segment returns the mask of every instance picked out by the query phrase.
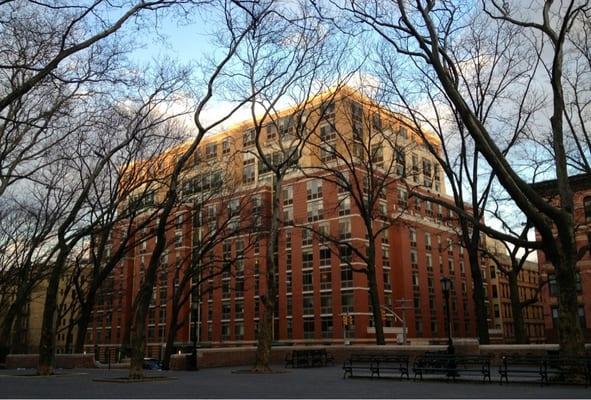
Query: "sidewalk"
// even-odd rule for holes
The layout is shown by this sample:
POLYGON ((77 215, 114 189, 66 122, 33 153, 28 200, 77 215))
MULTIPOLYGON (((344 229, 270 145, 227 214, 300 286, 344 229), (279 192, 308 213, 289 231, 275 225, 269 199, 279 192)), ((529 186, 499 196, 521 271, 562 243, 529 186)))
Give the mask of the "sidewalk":
POLYGON ((591 398, 591 387, 554 385, 541 387, 539 383, 513 383, 500 385, 496 382, 484 384, 476 381, 460 381, 456 383, 434 380, 419 382, 394 379, 343 379, 340 366, 319 368, 284 370, 277 365, 277 373, 260 375, 247 373, 233 373, 237 368, 214 368, 197 371, 146 371, 146 375, 163 376, 175 379, 137 383, 97 382, 93 380, 126 377, 127 370, 59 370, 56 377, 33 377, 34 370, 0 370, 0 397, 5 398, 205 398, 591 398))

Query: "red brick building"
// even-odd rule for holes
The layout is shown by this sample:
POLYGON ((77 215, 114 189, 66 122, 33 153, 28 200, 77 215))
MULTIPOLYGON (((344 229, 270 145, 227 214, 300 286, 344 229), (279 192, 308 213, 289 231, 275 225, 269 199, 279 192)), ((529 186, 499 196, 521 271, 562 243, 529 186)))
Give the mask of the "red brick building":
MULTIPOLYGON (((238 236, 224 241, 215 251, 221 260, 235 258, 232 270, 208 279, 194 291, 200 294, 182 309, 179 320, 185 322, 176 338, 176 346, 187 345, 193 340, 218 346, 255 344, 257 322, 261 314, 259 297, 265 294, 266 225, 272 196, 280 196, 282 221, 278 256, 278 307, 275 319, 274 336, 277 341, 300 343, 342 343, 344 336, 355 343, 375 342, 366 275, 351 270, 359 260, 344 247, 324 239, 314 232, 320 232, 363 249, 367 242, 359 211, 347 193, 320 175, 307 175, 296 168, 286 176, 280 193, 271 193, 271 176, 259 160, 247 151, 254 145, 251 125, 243 124, 229 131, 210 136, 200 145, 200 152, 184 178, 186 182, 202 181, 206 178, 198 173, 200 164, 233 170, 242 182, 235 194, 236 201, 253 203, 232 218, 235 223, 261 227, 255 241, 238 236), (353 323, 345 334, 342 317, 350 314, 353 323)), ((380 195, 379 214, 393 223, 380 234, 376 257, 376 269, 380 303, 402 315, 398 305, 404 302, 409 340, 414 341, 445 341, 444 299, 440 285, 440 277, 445 274, 454 281, 451 296, 452 336, 457 337, 474 337, 476 332, 472 295, 472 283, 467 257, 453 229, 453 216, 441 206, 409 196, 409 187, 450 201, 435 161, 404 117, 383 110, 364 97, 347 88, 332 99, 329 113, 316 125, 318 133, 302 151, 300 166, 313 166, 320 160, 331 162, 324 152, 326 143, 339 143, 330 132, 336 128, 362 142, 379 125, 379 130, 404 144, 404 151, 372 147, 379 165, 395 158, 400 167, 399 183, 391 185, 380 195), (406 167, 414 173, 403 179, 406 167)), ((169 300, 176 287, 174 266, 188 265, 195 237, 208 233, 210 224, 228 205, 212 211, 210 205, 196 209, 190 205, 195 193, 203 190, 200 183, 184 193, 184 207, 171 223, 168 246, 150 310, 147 330, 149 353, 156 357, 161 353, 170 312, 169 300)), ((88 347, 109 344, 119 346, 125 339, 132 303, 154 241, 148 238, 121 262, 103 293, 104 297, 95 311, 94 325, 89 335, 88 347)), ((272 151, 278 140, 290 134, 289 116, 293 111, 287 110, 278 115, 279 129, 267 128, 264 146, 272 151)), ((385 322, 386 341, 392 343, 401 338, 401 320, 388 316, 385 322)), ((306 122, 315 123, 310 116, 306 122)), ((375 223, 382 224, 377 216, 375 223)))
MULTIPOLYGON (((577 225, 576 234, 576 242, 578 250, 591 245, 591 174, 580 174, 570 178, 571 187, 574 193, 574 201, 575 211, 574 218, 577 225)), ((541 278, 548 281, 542 292, 544 308, 544 317, 547 341, 554 343, 558 342, 558 331, 557 327, 558 317, 558 303, 557 298, 558 288, 554 275, 554 269, 551 263, 547 261, 543 252, 539 251, 538 256, 541 278)), ((579 319, 584 335, 588 341, 591 337, 591 249, 584 252, 580 252, 582 256, 577 264, 577 294, 579 319)), ((538 183, 533 186, 536 190, 552 199, 556 194, 556 180, 551 180, 538 183)))

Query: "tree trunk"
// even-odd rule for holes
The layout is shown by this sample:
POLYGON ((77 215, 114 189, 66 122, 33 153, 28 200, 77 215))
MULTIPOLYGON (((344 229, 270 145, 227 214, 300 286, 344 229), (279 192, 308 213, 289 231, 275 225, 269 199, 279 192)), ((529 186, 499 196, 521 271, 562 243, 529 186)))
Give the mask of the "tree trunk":
POLYGON ((174 340, 175 340, 178 328, 178 308, 173 305, 172 308, 171 320, 168 327, 167 331, 166 344, 162 365, 162 370, 170 370, 170 362, 171 356, 173 352, 174 340))
MULTIPOLYGON (((143 367, 144 351, 146 343, 146 319, 151 299, 153 287, 153 279, 151 283, 144 282, 140 288, 134 307, 132 325, 130 335, 130 343, 131 359, 129 373, 129 379, 140 379, 144 378, 143 367)), ((146 275, 146 280, 149 278, 146 275)))
POLYGON ((67 328, 66 335, 65 351, 68 355, 69 354, 73 353, 73 348, 72 344, 73 338, 73 329, 75 325, 71 322, 70 322, 67 328))
POLYGON ((487 317, 488 316, 488 312, 485 301, 487 299, 487 295, 484 289, 482 276, 480 268, 478 253, 474 251, 468 251, 469 259, 473 284, 474 284, 473 297, 475 308, 477 333, 480 344, 489 344, 490 342, 487 317))
POLYGON ((12 333, 12 338, 10 348, 10 352, 14 354, 21 354, 28 353, 30 349, 28 347, 26 341, 26 332, 22 330, 23 322, 26 317, 23 313, 19 311, 15 320, 12 333))
POLYGON ((381 315, 382 315, 378 293, 375 264, 375 238, 370 239, 368 255, 367 276, 371 303, 374 322, 376 345, 385 345, 385 338, 383 328, 383 323, 381 315))
POLYGON ((525 322, 523 316, 523 309, 521 305, 521 301, 519 296, 518 277, 517 278, 518 272, 513 268, 509 272, 508 277, 510 296, 515 338, 517 344, 524 344, 528 343, 528 337, 526 331, 525 322))
POLYGON ((16 318, 18 310, 17 303, 18 302, 14 302, 9 308, 6 314, 3 319, 3 323, 2 328, 0 331, 0 346, 5 346, 6 348, 10 348, 11 344, 12 333, 14 322, 16 318))
POLYGON ((567 253, 562 256, 563 263, 557 267, 555 264, 556 274, 556 278, 559 289, 558 299, 559 313, 559 340, 561 353, 566 356, 578 356, 584 354, 584 340, 578 316, 578 308, 576 284, 575 253, 569 254, 567 253))
POLYGON ((271 228, 269 234, 269 242, 267 248, 266 273, 266 295, 261 300, 263 304, 263 315, 259 322, 257 340, 257 347, 254 371, 261 372, 268 372, 271 370, 269 365, 273 338, 273 332, 274 318, 277 290, 275 277, 277 265, 276 254, 278 247, 279 219, 280 200, 279 196, 281 192, 282 176, 276 173, 275 178, 272 205, 271 228))
POLYGON ((51 274, 49 279, 44 306, 40 341, 39 348, 39 352, 38 375, 49 375, 53 374, 55 359, 56 320, 57 316, 57 297, 60 279, 67 251, 61 250, 57 260, 53 266, 51 274))
POLYGON ((77 322, 77 331, 75 345, 74 349, 74 353, 83 353, 86 339, 87 335, 87 331, 91 321, 92 315, 92 311, 94 304, 94 297, 88 297, 85 302, 80 304, 80 313, 79 318, 77 322))

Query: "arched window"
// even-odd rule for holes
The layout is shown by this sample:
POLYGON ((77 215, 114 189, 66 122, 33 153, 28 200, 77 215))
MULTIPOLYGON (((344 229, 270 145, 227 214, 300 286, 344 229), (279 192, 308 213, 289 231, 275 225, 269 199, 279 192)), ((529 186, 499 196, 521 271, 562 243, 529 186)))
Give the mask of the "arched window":
POLYGON ((584 204, 585 220, 587 222, 591 222, 591 196, 588 196, 584 198, 583 203, 584 204))

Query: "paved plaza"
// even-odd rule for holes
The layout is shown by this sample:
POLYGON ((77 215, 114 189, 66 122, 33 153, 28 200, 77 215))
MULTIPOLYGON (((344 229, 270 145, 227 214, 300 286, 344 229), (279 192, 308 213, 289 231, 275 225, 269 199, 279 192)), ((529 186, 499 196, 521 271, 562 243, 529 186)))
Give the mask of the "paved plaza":
POLYGON ((33 370, 0 370, 0 398, 28 398, 32 397, 53 398, 587 398, 591 397, 591 387, 555 385, 541 387, 538 383, 532 382, 513 383, 501 385, 497 382, 484 384, 476 381, 461 381, 456 383, 430 379, 422 382, 417 382, 395 379, 343 379, 340 366, 320 368, 284 370, 280 367, 276 369, 279 373, 261 375, 246 373, 235 373, 237 368, 214 368, 197 371, 149 371, 147 375, 165 376, 172 379, 138 383, 127 383, 101 382, 95 380, 125 377, 127 370, 58 370, 59 375, 51 377, 36 377, 33 370))

